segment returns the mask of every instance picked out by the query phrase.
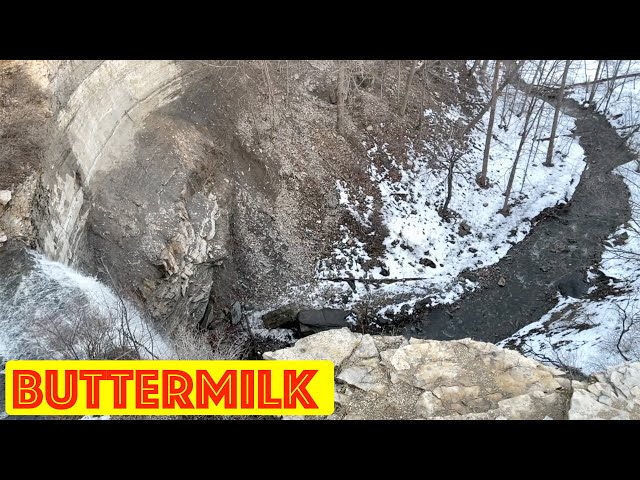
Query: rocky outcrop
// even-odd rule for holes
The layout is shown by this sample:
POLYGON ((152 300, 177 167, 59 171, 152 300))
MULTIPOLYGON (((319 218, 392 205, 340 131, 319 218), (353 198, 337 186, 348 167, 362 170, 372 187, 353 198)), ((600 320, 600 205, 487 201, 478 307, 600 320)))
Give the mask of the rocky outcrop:
POLYGON ((19 184, 14 194, 8 196, 10 201, 6 203, 4 207, 0 206, 0 237, 5 236, 9 239, 22 239, 29 241, 33 235, 33 227, 31 222, 33 201, 35 193, 37 189, 38 177, 36 174, 32 174, 19 184))
POLYGON ((573 391, 569 413, 569 419, 581 420, 604 419, 640 420, 640 363, 636 362, 611 368, 605 372, 594 374, 595 381, 589 382, 572 381, 573 391))
POLYGON ((301 310, 298 315, 299 326, 301 335, 307 335, 326 330, 344 327, 348 327, 350 312, 341 309, 323 308, 323 309, 301 310))
POLYGON ((512 419, 637 418, 640 399, 640 363, 615 368, 592 384, 570 381, 561 370, 543 365, 512 350, 503 349, 492 344, 473 341, 468 339, 447 342, 384 336, 376 337, 354 333, 345 328, 318 333, 301 339, 293 347, 263 354, 265 359, 328 359, 335 363, 335 412, 328 418, 335 419, 512 419))
POLYGON ((0 206, 5 207, 10 200, 11 200, 12 196, 11 191, 7 190, 0 190, 0 206))
MULTIPOLYGON (((36 228, 30 235, 39 249, 51 258, 101 276, 147 306, 150 313, 169 328, 185 319, 209 325, 236 301, 265 304, 274 301, 292 279, 302 283, 311 279, 323 245, 327 245, 324 231, 333 231, 338 216, 335 207, 325 207, 325 195, 335 193, 335 175, 319 165, 317 145, 308 142, 310 128, 315 136, 321 123, 332 130, 334 126, 333 113, 312 105, 317 99, 306 92, 305 75, 300 72, 300 81, 292 82, 290 100, 307 106, 302 120, 290 114, 266 121, 272 115, 252 76, 262 78, 259 63, 245 62, 242 72, 199 61, 60 61, 32 62, 24 67, 50 99, 50 117, 41 176, 29 202, 29 223, 36 228), (282 134, 277 149, 269 139, 276 127, 282 134)), ((322 147, 332 152, 349 151, 349 146, 333 137, 322 147)), ((280 72, 272 72, 274 82, 280 72)))

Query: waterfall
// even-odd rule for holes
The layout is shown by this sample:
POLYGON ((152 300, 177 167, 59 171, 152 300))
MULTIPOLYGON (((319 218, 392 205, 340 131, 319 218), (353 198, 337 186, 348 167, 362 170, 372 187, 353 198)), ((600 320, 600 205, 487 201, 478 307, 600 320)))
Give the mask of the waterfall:
POLYGON ((118 296, 114 290, 92 277, 81 274, 70 267, 48 259, 41 254, 23 248, 10 250, 5 247, 0 253, 0 357, 7 359, 24 359, 99 358, 106 355, 110 358, 173 358, 172 350, 163 336, 140 313, 132 304, 118 296))

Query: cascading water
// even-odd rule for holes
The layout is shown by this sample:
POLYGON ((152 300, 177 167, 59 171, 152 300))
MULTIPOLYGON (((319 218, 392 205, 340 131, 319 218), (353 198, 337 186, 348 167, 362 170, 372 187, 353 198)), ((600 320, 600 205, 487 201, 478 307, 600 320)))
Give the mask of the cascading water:
POLYGON ((165 339, 142 316, 133 305, 123 300, 111 289, 94 278, 81 274, 69 267, 46 258, 40 254, 23 248, 10 250, 5 248, 0 253, 0 357, 8 359, 97 358, 173 358, 172 351, 165 339))

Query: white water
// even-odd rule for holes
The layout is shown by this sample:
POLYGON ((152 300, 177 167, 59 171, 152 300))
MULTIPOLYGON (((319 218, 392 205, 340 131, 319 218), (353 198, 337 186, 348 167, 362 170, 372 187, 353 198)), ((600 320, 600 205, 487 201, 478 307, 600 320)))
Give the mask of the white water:
POLYGON ((0 337, 0 355, 6 359, 23 359, 74 358, 69 352, 80 358, 89 358, 86 352, 99 333, 105 345, 114 344, 119 346, 124 333, 136 338, 141 358, 172 358, 172 350, 161 334, 151 326, 129 302, 121 301, 112 289, 92 277, 83 275, 69 267, 33 252, 16 252, 14 257, 0 258, 0 337), (122 322, 124 306, 128 322, 122 322))

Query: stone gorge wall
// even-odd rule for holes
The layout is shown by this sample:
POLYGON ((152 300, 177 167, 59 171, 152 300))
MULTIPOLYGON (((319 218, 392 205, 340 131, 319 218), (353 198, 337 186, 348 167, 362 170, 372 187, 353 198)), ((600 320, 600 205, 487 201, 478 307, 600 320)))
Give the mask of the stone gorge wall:
MULTIPOLYGON (((50 258, 94 272, 100 271, 102 263, 122 288, 129 290, 147 281, 153 295, 157 289, 153 282, 161 277, 156 267, 162 266, 166 277, 177 276, 157 294, 174 298, 187 296, 187 279, 194 274, 201 299, 190 307, 182 301, 186 316, 202 317, 212 280, 194 266, 208 259, 216 249, 223 252, 224 237, 217 246, 212 243, 218 206, 214 195, 193 192, 189 195, 182 192, 184 184, 159 192, 160 178, 164 175, 166 179, 180 170, 182 165, 170 165, 164 157, 150 158, 143 167, 137 152, 137 138, 152 113, 167 104, 197 76, 198 70, 182 68, 172 61, 69 61, 46 63, 52 104, 52 120, 49 126, 47 150, 35 218, 38 245, 50 258), (121 172, 127 172, 130 181, 125 184, 120 181, 121 172)), ((172 308, 154 312, 160 318, 167 317, 176 305, 172 308)), ((161 307, 162 301, 157 301, 153 307, 161 307)))
POLYGON ((64 62, 47 62, 53 109, 53 120, 50 126, 46 166, 43 173, 43 197, 48 222, 39 230, 39 243, 44 252, 52 258, 65 263, 71 262, 81 242, 89 208, 85 203, 87 191, 96 177, 130 160, 133 155, 135 134, 151 111, 157 108, 180 87, 180 71, 173 62, 68 61, 64 62))
MULTIPOLYGON (((264 137, 255 139, 254 118, 262 119, 256 130, 265 129, 268 105, 261 97, 251 76, 187 61, 48 61, 29 64, 52 101, 42 176, 35 197, 33 216, 36 244, 48 257, 100 275, 110 275, 123 290, 145 302, 154 317, 172 326, 184 318, 210 323, 235 299, 248 302, 273 300, 291 279, 310 279, 323 246, 323 231, 334 230, 335 219, 328 210, 337 210, 337 202, 327 210, 322 199, 334 194, 335 180, 305 158, 316 148, 304 136, 305 121, 317 131, 319 117, 332 130, 334 121, 330 108, 322 107, 312 116, 307 108, 302 121, 289 114, 289 130, 295 123, 301 147, 292 153, 272 146, 272 154, 263 153, 264 137)), ((301 102, 320 104, 312 95, 302 94, 301 102)))

